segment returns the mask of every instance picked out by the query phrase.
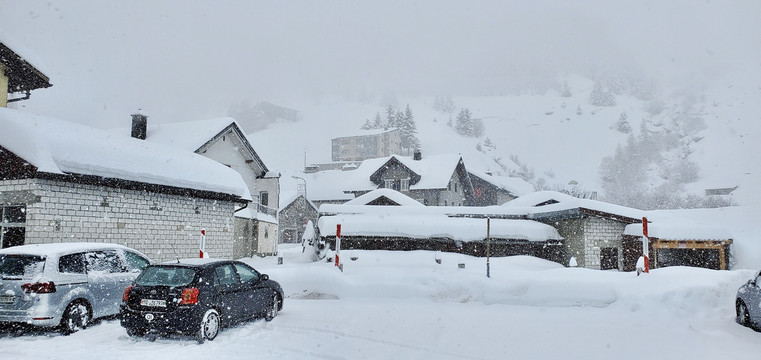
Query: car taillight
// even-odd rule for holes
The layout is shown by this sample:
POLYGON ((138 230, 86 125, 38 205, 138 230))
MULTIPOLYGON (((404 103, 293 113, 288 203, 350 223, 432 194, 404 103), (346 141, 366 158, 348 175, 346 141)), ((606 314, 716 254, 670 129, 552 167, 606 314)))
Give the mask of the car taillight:
POLYGON ((56 287, 53 281, 49 282, 27 283, 21 286, 22 291, 28 294, 33 293, 56 293, 56 287))
POLYGON ((181 299, 179 305, 193 305, 198 303, 198 299, 199 291, 197 288, 187 288, 182 290, 181 299))
POLYGON ((127 302, 129 298, 129 295, 132 287, 131 285, 127 287, 126 287, 123 293, 122 301, 127 302))

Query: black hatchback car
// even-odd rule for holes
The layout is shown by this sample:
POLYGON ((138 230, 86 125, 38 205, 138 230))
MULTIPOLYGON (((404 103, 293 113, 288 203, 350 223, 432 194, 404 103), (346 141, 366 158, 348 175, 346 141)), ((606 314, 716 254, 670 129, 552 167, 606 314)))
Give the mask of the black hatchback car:
POLYGON ((177 333, 195 336, 199 342, 214 339, 221 328, 246 320, 261 317, 270 322, 283 307, 283 292, 281 286, 275 281, 242 262, 227 260, 189 259, 171 263, 154 264, 147 267, 124 292, 120 315, 120 322, 130 336, 143 336, 147 334, 166 335, 177 333))

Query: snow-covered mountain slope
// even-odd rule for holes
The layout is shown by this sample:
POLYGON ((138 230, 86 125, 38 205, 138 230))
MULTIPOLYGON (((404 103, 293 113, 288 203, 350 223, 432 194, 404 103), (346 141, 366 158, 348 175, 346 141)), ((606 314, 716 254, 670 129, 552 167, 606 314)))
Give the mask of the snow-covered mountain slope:
MULTIPOLYGON (((696 164, 697 172, 686 186, 673 187, 675 191, 702 196, 707 188, 739 187, 732 195, 735 203, 744 204, 761 200, 761 163, 754 157, 761 151, 761 104, 755 100, 761 96, 761 86, 751 78, 739 81, 728 81, 703 91, 678 91, 650 96, 647 101, 623 94, 616 95, 614 106, 590 106, 590 96, 596 82, 580 77, 572 77, 558 83, 565 89, 536 94, 451 97, 456 109, 451 114, 434 110, 435 97, 393 98, 397 109, 409 104, 414 114, 424 155, 461 154, 468 168, 507 176, 521 171, 521 165, 533 172, 532 182, 551 188, 605 195, 600 172, 601 163, 605 157, 613 157, 618 147, 626 147, 626 142, 642 138, 643 132, 652 137, 659 152, 657 158, 643 168, 642 188, 647 192, 666 185, 680 175, 674 163, 687 161, 696 164), (484 134, 478 138, 460 136, 447 123, 463 108, 467 108, 484 123, 484 134), (629 126, 619 126, 622 117, 629 126)), ((385 105, 379 97, 363 101, 329 98, 307 103, 286 105, 300 110, 301 120, 297 122, 275 122, 264 130, 249 135, 255 147, 268 166, 288 174, 299 172, 305 164, 330 162, 330 139, 351 134, 378 113, 385 119, 385 105)), ((630 164, 616 164, 615 172, 624 172, 630 164)))

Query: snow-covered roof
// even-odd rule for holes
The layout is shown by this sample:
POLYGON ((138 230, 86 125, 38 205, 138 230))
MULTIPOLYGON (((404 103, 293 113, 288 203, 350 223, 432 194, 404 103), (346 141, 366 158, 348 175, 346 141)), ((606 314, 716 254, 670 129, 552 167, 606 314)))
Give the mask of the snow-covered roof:
POLYGON ((402 206, 424 206, 424 205, 400 192, 392 189, 383 188, 371 191, 345 203, 345 205, 365 205, 381 197, 385 197, 402 206))
MULTIPOLYGON (((237 124, 236 119, 229 117, 223 117, 221 118, 181 122, 157 124, 148 124, 146 131, 146 139, 151 141, 160 143, 191 152, 195 152, 197 150, 233 123, 237 124)), ((131 136, 131 127, 120 127, 111 130, 126 136, 131 136)))
POLYGON ((515 196, 521 196, 535 191, 534 187, 535 186, 519 178, 504 176, 495 176, 479 171, 468 169, 469 173, 500 188, 508 191, 515 196))
POLYGON ((128 249, 139 253, 139 251, 117 244, 111 243, 72 242, 74 243, 57 243, 31 244, 16 246, 0 249, 0 254, 18 254, 29 255, 48 256, 50 257, 72 252, 90 251, 100 249, 128 249))
POLYGON ((50 73, 44 69, 44 63, 37 58, 35 54, 22 43, 17 41, 11 36, 0 28, 0 42, 10 49, 30 65, 34 67, 38 71, 44 73, 50 73))
MULTIPOLYGON (((281 189, 279 196, 279 205, 278 210, 282 210, 288 206, 292 203, 297 199, 301 197, 301 193, 297 191, 282 191, 281 189)), ((307 200, 310 205, 317 211, 317 208, 311 201, 307 200)))
MULTIPOLYGON (((695 240, 699 241, 716 240, 726 240, 734 238, 727 229, 723 227, 709 224, 692 222, 692 221, 681 219, 678 221, 658 221, 648 223, 648 237, 664 240, 673 240, 680 241, 695 240)), ((624 231, 624 235, 639 236, 643 236, 643 227, 641 223, 636 223, 627 225, 624 231)))
MULTIPOLYGON (((487 225, 486 219, 482 219, 462 217, 450 217, 436 211, 426 211, 429 207, 415 207, 416 215, 411 217, 408 211, 397 211, 406 208, 397 206, 361 206, 361 212, 351 213, 343 213, 330 216, 321 216, 318 221, 321 236, 328 236, 335 233, 337 224, 341 224, 341 231, 343 235, 355 236, 429 238, 434 237, 447 238, 460 241, 478 241, 486 239, 487 225)), ((536 241, 558 240, 563 239, 554 227, 531 220, 492 219, 490 225, 490 236, 494 238, 536 241)), ((358 205, 351 208, 360 208, 358 205)))
POLYGON ((66 121, 25 113, 15 110, 0 108, 0 126, 2 130, 0 145, 36 167, 38 171, 57 174, 75 174, 88 175, 228 194, 251 200, 248 188, 239 173, 215 161, 196 154, 153 142, 149 142, 66 121))
POLYGON ((403 165, 421 177, 419 182, 410 185, 410 190, 431 189, 442 189, 447 188, 452 175, 461 159, 459 155, 440 155, 424 157, 420 160, 414 160, 410 157, 395 155, 392 156, 365 160, 356 170, 346 172, 351 174, 351 181, 345 189, 348 191, 364 191, 376 189, 377 185, 373 183, 370 179, 372 175, 393 159, 397 160, 403 165))
MULTIPOLYGON (((299 174, 299 176, 304 178, 308 186, 307 196, 311 201, 330 200, 349 200, 354 198, 353 194, 344 192, 345 189, 350 188, 353 183, 357 181, 361 181, 361 177, 356 172, 356 170, 351 171, 333 170, 327 170, 318 172, 305 174, 299 174)), ((367 181, 369 183, 369 176, 367 181)))
POLYGON ((503 207, 516 208, 525 208, 526 214, 535 214, 555 212, 581 208, 634 219, 641 219, 647 212, 640 210, 595 200, 577 198, 570 195, 554 191, 539 191, 526 194, 504 204, 503 207))
POLYGON ((238 218, 258 220, 259 221, 266 222, 274 224, 278 223, 277 217, 261 212, 254 211, 251 206, 242 209, 235 212, 234 216, 238 218))

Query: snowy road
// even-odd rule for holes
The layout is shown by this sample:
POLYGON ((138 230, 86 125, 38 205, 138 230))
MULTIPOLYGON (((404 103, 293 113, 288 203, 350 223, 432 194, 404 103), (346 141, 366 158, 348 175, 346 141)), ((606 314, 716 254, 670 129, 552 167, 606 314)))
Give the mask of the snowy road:
POLYGON ((255 357, 265 359, 491 359, 499 358, 532 359, 573 358, 596 359, 636 359, 644 351, 648 358, 693 359, 751 358, 761 350, 761 333, 737 326, 731 317, 720 319, 688 319, 681 316, 663 316, 635 309, 540 307, 448 303, 396 300, 386 302, 355 300, 290 300, 287 309, 272 322, 256 321, 240 325, 222 332, 216 340, 199 345, 189 338, 161 338, 153 342, 143 339, 130 339, 115 320, 102 321, 88 330, 66 337, 51 333, 40 333, 11 336, 4 334, 0 339, 0 353, 4 359, 86 359, 217 358, 240 359, 255 357))
POLYGON ((199 345, 191 338, 161 338, 154 341, 129 338, 116 320, 101 321, 87 330, 66 337, 50 332, 31 332, 20 335, 0 333, 0 359, 194 359, 203 358, 236 359, 555 359, 565 358, 576 359, 753 359, 761 352, 761 333, 737 325, 734 321, 734 291, 753 274, 750 270, 724 271, 684 268, 659 269, 644 277, 628 273, 563 268, 559 265, 528 257, 493 259, 493 276, 487 280, 481 270, 482 259, 465 258, 466 270, 459 270, 455 265, 456 255, 445 253, 442 265, 436 265, 427 252, 358 252, 359 261, 347 263, 343 274, 327 263, 295 263, 286 258, 286 264, 278 266, 272 258, 249 260, 252 264, 282 283, 287 296, 284 309, 273 322, 255 321, 224 330, 214 341, 199 345))

